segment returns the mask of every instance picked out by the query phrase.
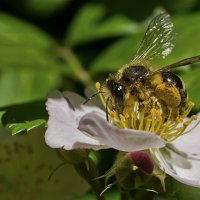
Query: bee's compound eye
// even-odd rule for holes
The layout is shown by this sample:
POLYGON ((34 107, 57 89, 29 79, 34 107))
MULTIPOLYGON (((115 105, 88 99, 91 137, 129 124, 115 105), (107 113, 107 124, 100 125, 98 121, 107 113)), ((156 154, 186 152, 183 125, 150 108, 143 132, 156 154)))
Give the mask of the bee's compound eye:
POLYGON ((123 106, 124 100, 125 89, 124 86, 120 85, 117 85, 115 89, 114 98, 115 96, 115 105, 117 108, 121 108, 123 106))
POLYGON ((117 108, 121 108, 123 105, 124 100, 125 88, 124 86, 112 80, 108 80, 107 82, 107 86, 111 92, 112 95, 114 99, 115 107, 117 108))
POLYGON ((108 80, 106 83, 107 88, 111 91, 112 94, 114 89, 116 84, 115 81, 112 80, 108 80))

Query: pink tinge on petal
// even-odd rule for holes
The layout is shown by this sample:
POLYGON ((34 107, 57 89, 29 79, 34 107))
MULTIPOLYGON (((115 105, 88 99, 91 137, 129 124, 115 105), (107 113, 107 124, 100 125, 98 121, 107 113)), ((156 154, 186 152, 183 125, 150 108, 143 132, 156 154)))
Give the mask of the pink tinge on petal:
POLYGON ((81 118, 79 123, 79 127, 78 127, 80 131, 84 131, 89 136, 112 148, 127 152, 136 151, 152 148, 157 148, 164 147, 165 145, 165 141, 158 136, 149 132, 140 130, 124 129, 119 128, 111 124, 103 118, 93 113, 90 113, 85 115, 81 118))

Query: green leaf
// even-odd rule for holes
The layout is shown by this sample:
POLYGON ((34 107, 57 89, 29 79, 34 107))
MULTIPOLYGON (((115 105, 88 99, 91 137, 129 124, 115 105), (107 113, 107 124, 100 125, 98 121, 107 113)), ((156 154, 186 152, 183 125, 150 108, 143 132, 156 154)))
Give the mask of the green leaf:
POLYGON ((46 34, 38 28, 37 27, 27 23, 27 22, 21 20, 2 12, 0 12, 0 46, 4 45, 9 47, 10 45, 18 47, 24 47, 24 48, 28 46, 30 47, 47 48, 52 44, 54 44, 54 41, 46 34))
POLYGON ((3 112, 2 117, 1 116, 3 126, 8 127, 11 131, 13 136, 24 131, 29 131, 42 125, 45 125, 48 118, 48 116, 47 112, 45 108, 45 101, 39 100, 41 101, 35 101, 26 103, 3 107, 0 108, 0 112, 3 112))
POLYGON ((47 119, 48 117, 47 110, 46 112, 45 105, 45 101, 39 100, 40 101, 35 101, 26 103, 13 105, 0 108, 0 112, 3 112, 2 119, 2 124, 5 126, 9 125, 7 124, 18 123, 22 123, 26 121, 33 121, 39 119, 47 119))
POLYGON ((177 181, 173 181, 173 187, 175 192, 176 190, 176 197, 177 199, 186 200, 190 200, 188 199, 195 200, 199 200, 200 198, 200 189, 198 188, 192 187, 181 183, 177 181))
POLYGON ((28 15, 38 16, 39 17, 47 17, 53 14, 57 11, 62 10, 64 6, 68 4, 71 0, 33 0, 19 0, 17 1, 9 1, 9 4, 19 11, 28 15))
POLYGON ((198 64, 191 68, 186 71, 186 72, 181 74, 181 76, 183 79, 185 83, 186 87, 188 91, 189 100, 193 101, 195 104, 194 109, 199 111, 200 107, 200 93, 199 95, 200 88, 200 84, 199 80, 200 74, 200 64, 198 64))
POLYGON ((167 9, 168 10, 172 11, 177 13, 177 12, 181 13, 179 12, 185 12, 190 10, 195 7, 196 3, 197 5, 197 0, 174 0, 173 3, 173 4, 169 1, 163 1, 163 3, 167 9))
POLYGON ((56 45, 54 41, 46 34, 40 30, 36 27, 23 21, 10 16, 4 13, 0 13, 0 93, 5 95, 1 96, 0 102, 0 106, 5 105, 43 98, 45 98, 48 92, 56 87, 60 83, 61 79, 61 74, 68 73, 65 65, 58 60, 54 53, 54 49, 56 45))
POLYGON ((0 104, 1 106, 11 104, 19 103, 27 101, 34 100, 46 97, 49 90, 54 89, 55 85, 59 83, 59 78, 58 74, 51 72, 53 71, 37 70, 24 70, 21 69, 17 70, 0 70, 0 93, 3 94, 0 99, 0 104))
POLYGON ((46 120, 42 119, 36 119, 38 120, 31 121, 27 121, 23 123, 14 123, 9 125, 8 127, 11 131, 13 136, 14 135, 15 135, 21 132, 25 132, 24 131, 28 132, 35 128, 40 127, 38 126, 44 125, 46 124, 46 120))
POLYGON ((136 36, 123 38, 116 42, 111 45, 100 54, 91 64, 90 68, 90 72, 94 75, 101 73, 116 71, 118 69, 123 65, 130 62, 134 55, 139 45, 138 38, 139 36, 140 38, 141 34, 137 34, 136 36))
POLYGON ((122 15, 116 15, 111 17, 107 19, 103 19, 106 13, 105 7, 103 5, 97 4, 88 4, 83 7, 75 17, 67 33, 66 39, 66 43, 74 46, 83 43, 92 41, 96 39, 99 39, 111 37, 130 34, 137 32, 138 28, 138 25, 122 15))

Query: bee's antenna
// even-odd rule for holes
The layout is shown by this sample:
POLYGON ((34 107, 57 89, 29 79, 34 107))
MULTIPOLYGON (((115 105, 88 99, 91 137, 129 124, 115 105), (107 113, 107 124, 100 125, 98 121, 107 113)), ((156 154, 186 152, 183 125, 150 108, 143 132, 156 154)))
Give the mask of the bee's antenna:
POLYGON ((83 104, 86 104, 87 103, 93 98, 97 95, 103 92, 100 91, 96 93, 95 93, 88 98, 87 98, 83 104))

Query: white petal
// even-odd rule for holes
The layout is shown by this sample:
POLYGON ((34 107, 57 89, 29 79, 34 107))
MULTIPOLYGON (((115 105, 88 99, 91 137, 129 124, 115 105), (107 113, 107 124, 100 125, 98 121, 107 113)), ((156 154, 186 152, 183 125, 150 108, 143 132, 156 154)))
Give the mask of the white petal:
POLYGON ((48 97, 48 99, 46 103, 46 108, 49 114, 49 116, 54 115, 52 116, 56 116, 56 118, 58 118, 61 123, 65 123, 69 124, 73 126, 77 126, 76 123, 76 119, 75 112, 74 108, 70 102, 66 100, 63 96, 61 92, 57 91, 53 91, 48 97))
MULTIPOLYGON (((200 187, 200 141, 200 125, 199 125, 189 133, 182 136, 177 139, 171 143, 168 147, 163 150, 158 151, 156 154, 158 160, 159 160, 161 168, 167 173, 172 176, 179 181, 192 186, 199 187, 200 187)), ((190 128, 196 124, 200 118, 200 114, 197 114, 198 118, 198 120, 193 122, 190 127, 190 128)))
POLYGON ((64 91, 62 94, 63 96, 70 100, 71 100, 72 105, 76 108, 79 107, 81 107, 79 106, 85 102, 85 98, 84 98, 76 93, 69 91, 64 91))
POLYGON ((169 146, 159 150, 154 150, 154 155, 155 155, 159 165, 161 169, 171 176, 175 178, 177 180, 188 185, 196 187, 200 187, 200 153, 199 155, 195 155, 195 157, 189 157, 186 152, 181 152, 172 145, 169 145, 169 146))
POLYGON ((83 103, 87 100, 74 92, 66 91, 64 93, 63 91, 63 96, 69 100, 74 107, 75 109, 76 115, 81 117, 82 116, 87 113, 93 112, 103 117, 106 117, 106 115, 105 111, 104 111, 98 107, 91 101, 90 101, 85 104, 83 103))
MULTIPOLYGON (((176 148, 183 152, 185 152, 189 155, 190 153, 190 156, 195 156, 195 154, 199 154, 200 156, 200 124, 196 127, 190 132, 182 136, 181 136, 171 143, 176 147, 176 148)), ((195 126, 196 122, 197 123, 199 119, 200 121, 200 117, 198 114, 198 120, 194 121, 190 127, 190 128, 195 126)))
POLYGON ((47 130, 45 134, 45 140, 48 145, 53 148, 63 148, 67 150, 78 148, 90 148, 97 149, 106 148, 106 146, 102 144, 97 140, 92 138, 91 137, 86 135, 77 129, 78 126, 74 110, 73 109, 69 102, 64 98, 60 92, 56 91, 50 95, 46 104, 49 115, 48 126, 47 130))
POLYGON ((106 145, 119 150, 128 152, 133 151, 142 150, 150 148, 157 148, 165 146, 165 141, 163 140, 158 136, 148 132, 139 130, 123 129, 121 129, 109 123, 103 118, 93 113, 89 113, 89 114, 84 115, 81 119, 79 123, 79 129, 86 132, 92 137, 100 141, 106 145))

